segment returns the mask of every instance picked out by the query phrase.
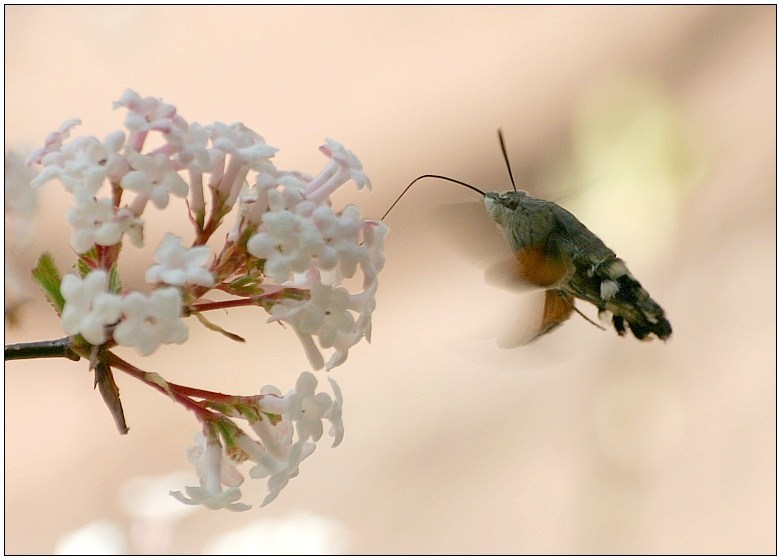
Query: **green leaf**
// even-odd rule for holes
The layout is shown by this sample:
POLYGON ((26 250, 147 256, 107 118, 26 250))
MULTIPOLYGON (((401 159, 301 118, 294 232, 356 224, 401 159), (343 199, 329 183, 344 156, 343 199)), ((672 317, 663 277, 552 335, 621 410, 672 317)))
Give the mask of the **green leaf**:
POLYGON ((247 297, 259 295, 263 292, 258 286, 258 281, 256 277, 251 275, 246 275, 232 281, 229 286, 230 293, 247 297))
POLYGON ((32 272, 33 279, 39 284, 49 302, 51 303, 59 315, 61 314, 65 303, 64 299, 60 291, 61 277, 57 269, 52 256, 48 253, 44 253, 40 257, 36 267, 32 272))
POLYGON ((86 277, 97 264, 98 256, 96 247, 94 245, 87 253, 80 255, 77 264, 77 269, 79 274, 82 278, 86 277))
POLYGON ((122 288, 122 284, 119 275, 117 262, 114 262, 111 268, 109 275, 109 292, 113 294, 121 294, 122 288))
POLYGON ((228 331, 211 322, 200 313, 196 312, 192 314, 204 325, 204 326, 210 330, 217 332, 224 335, 232 340, 239 342, 247 342, 244 338, 228 331))
MULTIPOLYGON (((80 255, 76 265, 79 275, 83 278, 98 267, 98 255, 96 247, 94 245, 87 253, 80 255)), ((109 273, 109 283, 108 287, 109 293, 116 294, 121 294, 122 287, 118 271, 118 263, 114 262, 109 273)))

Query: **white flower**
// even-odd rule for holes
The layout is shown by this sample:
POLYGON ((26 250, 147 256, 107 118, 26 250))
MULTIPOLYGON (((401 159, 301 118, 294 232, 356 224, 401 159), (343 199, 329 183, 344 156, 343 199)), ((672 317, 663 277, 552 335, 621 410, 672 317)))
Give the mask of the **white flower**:
POLYGON ((122 310, 124 317, 114 330, 114 339, 119 345, 135 347, 138 353, 143 356, 151 354, 162 344, 172 343, 181 344, 187 339, 188 333, 187 327, 181 319, 182 298, 178 288, 169 287, 154 291, 149 298, 138 292, 130 293, 123 298, 122 305, 122 310))
MULTIPOLYGON (((190 505, 203 505, 210 509, 227 509, 231 511, 246 511, 252 507, 237 501, 241 498, 241 492, 237 486, 241 484, 242 476, 230 465, 227 469, 234 478, 228 488, 223 491, 222 486, 226 471, 225 466, 226 459, 223 455, 221 446, 218 440, 211 438, 208 442, 200 441, 196 434, 196 446, 188 449, 188 457, 195 466, 201 486, 193 487, 185 487, 186 498, 180 491, 173 491, 169 494, 183 503, 190 505), (241 477, 237 484, 235 476, 241 477)), ((201 433, 201 440, 205 440, 201 433)))
POLYGON ((241 433, 234 438, 235 443, 255 465, 250 470, 250 476, 254 479, 261 479, 274 474, 285 468, 288 454, 286 449, 281 457, 276 457, 259 442, 254 440, 245 433, 241 433))
POLYGON ((320 151, 331 159, 326 166, 306 187, 305 194, 307 199, 317 202, 323 201, 340 186, 350 179, 354 180, 360 191, 364 186, 371 190, 371 185, 367 175, 363 171, 361 163, 353 153, 347 150, 339 143, 330 139, 326 139, 326 144, 320 147, 320 151))
POLYGON ((314 393, 318 383, 314 375, 308 372, 302 372, 296 384, 295 391, 288 396, 288 418, 295 423, 296 430, 299 440, 306 441, 311 438, 315 442, 319 441, 323 433, 322 420, 332 408, 333 401, 330 396, 325 393, 314 393))
POLYGON ((367 330, 361 328, 349 310, 354 309, 365 311, 360 301, 368 299, 373 306, 373 298, 359 295, 350 295, 344 287, 335 288, 318 282, 311 286, 309 299, 305 301, 284 301, 271 308, 271 316, 268 321, 284 321, 292 326, 303 344, 312 367, 319 370, 323 365, 322 357, 311 339, 316 335, 322 348, 336 348, 338 355, 329 360, 328 369, 341 364, 346 358, 347 349, 357 343, 367 330))
POLYGON ((101 270, 90 271, 86 277, 81 278, 75 274, 69 274, 64 277, 59 287, 65 303, 61 318, 64 332, 69 335, 81 334, 90 344, 97 345, 103 344, 107 340, 106 327, 113 324, 119 319, 121 311, 121 297, 106 292, 108 276, 106 272, 101 270))
POLYGON ((368 255, 367 260, 361 263, 364 279, 364 289, 368 289, 373 285, 376 291, 377 275, 382 269, 385 262, 384 251, 384 242, 389 232, 389 228, 381 222, 372 220, 364 220, 362 223, 362 234, 364 242, 368 255))
POLYGON ((109 246, 119 243, 123 232, 122 226, 116 221, 112 201, 105 198, 96 200, 87 188, 77 188, 74 192, 75 207, 68 210, 66 214, 66 220, 74 229, 70 243, 73 249, 79 254, 83 254, 90 250, 95 244, 109 246))
MULTIPOLYGON (((262 417, 260 420, 250 423, 250 427, 260 439, 262 445, 275 459, 284 461, 287 457, 289 449, 292 444, 292 438, 295 430, 293 425, 290 420, 282 420, 273 425, 267 417, 262 417)), ((262 404, 266 404, 265 400, 262 404)))
POLYGON ((368 258, 368 250, 359 244, 359 234, 362 226, 360 211, 357 207, 350 205, 337 215, 332 209, 326 206, 320 206, 313 211, 311 218, 323 237, 324 247, 318 256, 318 265, 323 270, 330 270, 340 265, 342 276, 348 278, 353 276, 359 262, 368 258))
POLYGON ((124 123, 130 131, 137 132, 146 132, 152 130, 160 130, 168 133, 173 118, 176 114, 176 108, 172 105, 165 103, 159 98, 148 97, 144 98, 129 88, 123 94, 119 100, 112 104, 115 109, 121 106, 129 109, 124 123))
POLYGON ((341 331, 337 332, 336 339, 332 345, 335 351, 325 366, 325 370, 328 371, 342 364, 347 359, 349 349, 364 338, 369 342, 371 341, 371 316, 376 304, 375 297, 378 285, 376 281, 362 292, 357 294, 351 294, 348 308, 359 315, 355 320, 355 326, 353 330, 348 332, 341 331))
POLYGON ((199 172, 209 171, 221 154, 216 150, 206 148, 211 134, 210 129, 197 123, 188 126, 182 117, 177 116, 175 120, 180 126, 174 128, 164 136, 168 142, 168 149, 175 157, 177 162, 190 169, 199 172))
POLYGON ((344 428, 342 420, 342 409, 343 399, 341 391, 335 380, 328 376, 328 380, 334 393, 333 405, 324 417, 332 424, 328 434, 335 438, 332 447, 336 447, 342 442, 344 435, 344 428))
POLYGON ((96 137, 85 137, 76 139, 67 146, 76 152, 73 159, 65 164, 63 174, 81 180, 94 194, 101 187, 106 179, 117 181, 130 170, 126 159, 118 153, 125 144, 125 134, 121 131, 116 131, 107 136, 102 143, 96 137))
POLYGON ((283 302, 272 308, 269 321, 283 320, 293 326, 304 334, 317 335, 323 347, 328 347, 332 346, 338 332, 351 332, 355 325, 355 320, 348 311, 350 300, 350 295, 344 287, 335 288, 321 283, 317 283, 311 286, 309 299, 302 302, 283 302))
POLYGON ((256 464, 251 468, 249 473, 251 478, 258 479, 269 478, 267 485, 269 492, 260 507, 266 505, 276 498, 280 492, 287 484, 289 479, 298 475, 300 463, 315 451, 315 445, 300 440, 287 448, 284 457, 275 457, 262 445, 245 434, 240 434, 234 440, 237 446, 256 464))
POLYGON ((45 168, 31 184, 37 188, 55 177, 59 180, 67 191, 71 192, 77 187, 86 187, 94 197, 107 178, 112 181, 118 181, 129 169, 127 162, 119 153, 125 142, 125 134, 120 130, 108 135, 102 144, 97 138, 90 136, 77 138, 64 145, 53 147, 40 159, 45 168))
POLYGON ((210 258, 210 249, 205 246, 199 246, 188 249, 183 248, 180 238, 169 233, 164 238, 155 253, 155 258, 159 264, 153 265, 147 270, 145 277, 146 281, 151 284, 160 282, 176 286, 183 286, 188 283, 206 287, 213 287, 215 282, 211 273, 204 267, 210 258))
POLYGON ((60 152, 62 146, 62 142, 68 138, 72 129, 81 124, 80 119, 68 119, 58 129, 47 136, 44 142, 44 146, 32 152, 28 157, 26 163, 29 165, 36 163, 45 165, 43 161, 45 157, 52 153, 60 152))
POLYGON ((216 492, 210 491, 207 487, 203 486, 192 487, 186 486, 185 491, 186 497, 179 491, 171 491, 169 494, 176 499, 181 502, 188 505, 202 505, 212 510, 225 509, 232 511, 246 511, 252 508, 250 505, 238 502, 241 498, 241 491, 237 488, 229 488, 216 492))
POLYGON ((250 169, 269 174, 276 175, 276 169, 269 160, 277 150, 267 145, 261 136, 240 123, 235 123, 230 126, 217 122, 207 127, 212 131, 211 139, 214 149, 225 154, 221 161, 213 168, 210 184, 217 187, 219 192, 222 196, 224 205, 229 208, 235 204, 250 169))
POLYGON ((196 474, 201 482, 205 484, 210 475, 210 470, 215 469, 214 461, 215 463, 214 455, 219 455, 221 459, 219 466, 219 476, 216 480, 225 485, 231 487, 238 487, 243 483, 244 478, 235 466, 233 461, 225 454, 221 452, 221 446, 217 439, 207 441, 207 439, 203 432, 195 432, 194 437, 195 445, 188 448, 187 453, 188 460, 195 468, 196 474))
POLYGON ((264 385, 261 389, 258 404, 263 412, 270 414, 283 415, 287 409, 285 398, 281 396, 281 390, 272 385, 264 385))
POLYGON ((251 468, 249 473, 251 478, 258 479, 269 478, 267 485, 269 492, 261 505, 263 507, 275 499, 290 480, 299 474, 299 466, 301 462, 313 453, 316 448, 315 444, 300 440, 290 446, 284 458, 278 459, 274 457, 259 443, 253 440, 244 433, 235 438, 236 443, 249 457, 256 464, 251 468))
POLYGON ((169 193, 182 198, 187 196, 189 188, 187 183, 181 178, 174 168, 174 164, 167 155, 160 153, 153 156, 147 156, 132 152, 127 157, 133 169, 122 178, 120 184, 122 188, 139 193, 138 200, 142 202, 133 201, 133 207, 137 215, 141 213, 147 200, 151 199, 158 208, 163 209, 168 205, 169 193))
POLYGON ((122 228, 123 232, 127 234, 131 241, 136 247, 140 248, 144 246, 143 241, 143 229, 144 221, 138 217, 127 207, 122 207, 117 212, 115 218, 122 228))
POLYGON ((304 442, 299 440, 290 449, 288 457, 288 461, 281 470, 270 476, 267 485, 269 493, 261 504, 261 508, 272 502, 286 486, 291 478, 293 478, 299 474, 299 467, 300 463, 314 452, 316 447, 313 443, 304 442))
POLYGON ((323 247, 322 237, 310 220, 297 215, 288 210, 279 210, 264 213, 262 218, 263 230, 251 237, 247 244, 248 252, 258 258, 265 259, 264 274, 278 283, 285 282, 293 272, 304 272, 309 268, 312 259, 323 247))
POLYGON ((211 139, 214 148, 231 155, 242 163, 248 165, 252 170, 274 169, 268 159, 276 153, 277 149, 266 144, 262 136, 253 131, 241 123, 234 123, 228 126, 218 121, 206 127, 212 131, 211 139))

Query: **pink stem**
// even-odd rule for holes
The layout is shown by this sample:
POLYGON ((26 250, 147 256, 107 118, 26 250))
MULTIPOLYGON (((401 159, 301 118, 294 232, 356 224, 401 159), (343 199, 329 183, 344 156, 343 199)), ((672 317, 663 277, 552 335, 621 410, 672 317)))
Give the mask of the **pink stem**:
MULTIPOLYGON (((176 401, 195 414, 201 421, 218 419, 219 415, 209 410, 203 405, 187 396, 187 392, 181 389, 188 389, 175 384, 168 384, 168 388, 170 392, 164 387, 146 378, 148 373, 123 360, 111 352, 104 353, 105 363, 116 368, 136 378, 166 395, 170 396, 176 401)), ((199 391, 196 388, 192 391, 199 391)))

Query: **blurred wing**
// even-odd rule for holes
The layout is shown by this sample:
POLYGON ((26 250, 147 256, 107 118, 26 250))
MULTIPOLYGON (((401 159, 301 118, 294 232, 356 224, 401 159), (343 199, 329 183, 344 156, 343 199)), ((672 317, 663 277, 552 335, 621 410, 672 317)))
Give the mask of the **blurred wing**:
POLYGON ((484 270, 484 279, 488 285, 512 292, 527 292, 536 287, 534 283, 527 282, 523 275, 521 266, 517 258, 513 254, 503 256, 499 256, 481 261, 477 264, 484 270))
POLYGON ((522 302, 507 308, 508 312, 505 316, 496 318, 494 323, 498 330, 495 334, 499 346, 503 348, 513 348, 527 344, 558 326, 569 318, 573 310, 573 299, 559 290, 550 289, 529 294, 535 289, 555 287, 570 276, 573 270, 572 260, 559 249, 553 230, 540 243, 523 247, 514 254, 510 248, 510 243, 497 225, 489 216, 482 202, 468 202, 438 206, 433 215, 434 229, 460 257, 483 269, 487 284, 507 291, 527 293, 522 302))
POLYGON ((509 244, 496 224, 488 215, 483 202, 465 202, 438 206, 433 212, 432 219, 437 233, 454 251, 458 256, 473 264, 507 254, 509 250, 509 244))
POLYGON ((558 290, 549 290, 531 295, 526 299, 534 298, 527 302, 525 307, 521 306, 512 312, 513 315, 500 326, 500 332, 497 338, 497 345, 502 348, 514 348, 528 344, 554 329, 568 319, 574 310, 572 297, 558 290))
POLYGON ((570 317, 574 309, 574 302, 573 297, 558 290, 547 290, 545 293, 545 302, 541 321, 539 325, 537 337, 547 333, 558 326, 570 317))
POLYGON ((541 243, 523 248, 514 255, 510 252, 510 244, 500 229, 487 213, 482 201, 441 205, 434 211, 433 218, 435 230, 460 257, 484 269, 486 281, 491 285, 512 291, 525 291, 532 287, 549 287, 555 285, 571 273, 570 261, 556 251, 551 251, 547 238, 541 243))
POLYGON ((569 259, 562 257, 552 256, 546 252, 542 246, 532 246, 519 251, 514 255, 512 254, 485 260, 478 263, 484 270, 485 281, 490 285, 511 291, 527 291, 533 288, 543 288, 558 287, 572 275, 573 267, 569 259))

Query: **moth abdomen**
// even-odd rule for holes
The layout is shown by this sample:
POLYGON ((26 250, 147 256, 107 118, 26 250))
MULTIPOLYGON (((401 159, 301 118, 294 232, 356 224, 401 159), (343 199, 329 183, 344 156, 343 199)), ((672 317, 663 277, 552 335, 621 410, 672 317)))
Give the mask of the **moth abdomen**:
POLYGON ((616 279, 618 287, 614 295, 604 301, 605 309, 613 313, 613 325, 619 335, 625 334, 627 325, 636 338, 644 340, 655 334, 661 340, 666 340, 672 333, 672 328, 664 313, 663 309, 652 299, 648 293, 634 277, 628 273, 616 279))

